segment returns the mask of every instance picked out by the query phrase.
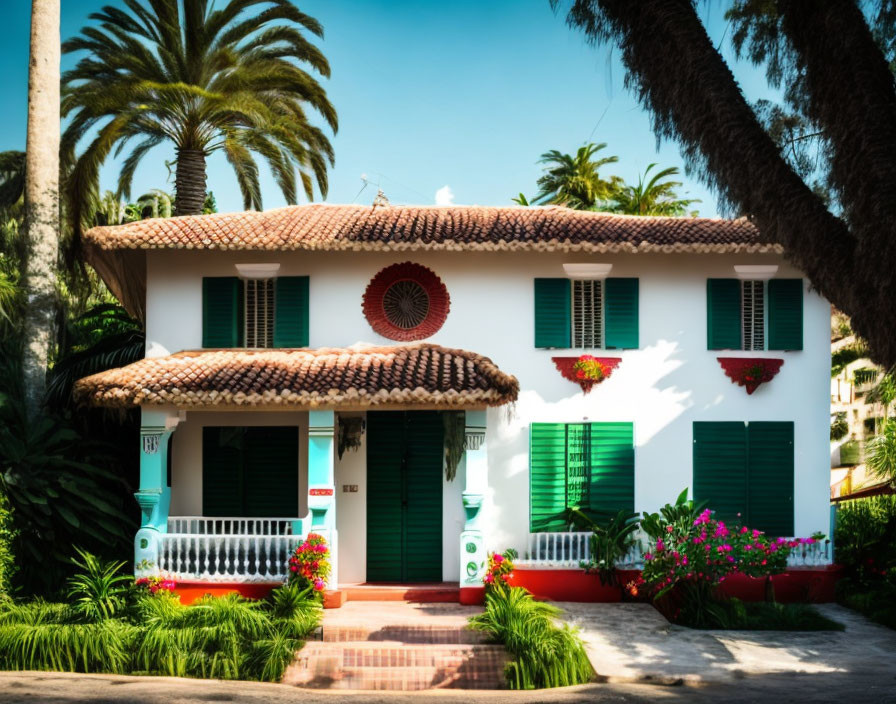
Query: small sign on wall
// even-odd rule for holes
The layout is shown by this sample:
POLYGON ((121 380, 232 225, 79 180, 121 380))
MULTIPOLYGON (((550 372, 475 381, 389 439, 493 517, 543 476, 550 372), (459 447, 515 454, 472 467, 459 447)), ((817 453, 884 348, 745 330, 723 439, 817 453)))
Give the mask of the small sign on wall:
POLYGON ((309 496, 334 496, 334 489, 330 488, 313 488, 309 490, 309 496))
POLYGON ((343 493, 358 493, 358 484, 343 484, 342 489, 343 493))

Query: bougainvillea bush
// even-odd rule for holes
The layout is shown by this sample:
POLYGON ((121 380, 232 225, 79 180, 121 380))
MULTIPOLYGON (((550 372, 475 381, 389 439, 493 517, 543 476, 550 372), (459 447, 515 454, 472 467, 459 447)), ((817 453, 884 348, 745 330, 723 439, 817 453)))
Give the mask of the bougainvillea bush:
POLYGON ((322 594, 331 569, 329 548, 324 537, 315 533, 309 533, 303 542, 297 546, 289 560, 290 577, 289 583, 299 583, 307 587, 312 587, 316 593, 322 594))
POLYGON ((507 586, 513 575, 513 561, 517 556, 516 550, 509 549, 501 553, 489 553, 488 558, 487 571, 483 578, 483 582, 487 590, 507 586))
POLYGON ((142 577, 135 580, 135 586, 139 588, 147 590, 150 594, 155 595, 164 592, 173 593, 176 587, 176 583, 172 578, 159 575, 148 577, 142 577))
POLYGON ((711 615, 709 605, 719 601, 716 588, 734 573, 762 579, 785 571, 789 554, 795 546, 816 542, 813 538, 792 539, 768 537, 760 531, 738 524, 728 524, 716 518, 708 507, 692 510, 680 503, 659 515, 646 516, 642 524, 651 539, 648 550, 644 555, 643 586, 656 601, 666 597, 675 604, 671 609, 673 619, 692 625, 704 626, 711 615))

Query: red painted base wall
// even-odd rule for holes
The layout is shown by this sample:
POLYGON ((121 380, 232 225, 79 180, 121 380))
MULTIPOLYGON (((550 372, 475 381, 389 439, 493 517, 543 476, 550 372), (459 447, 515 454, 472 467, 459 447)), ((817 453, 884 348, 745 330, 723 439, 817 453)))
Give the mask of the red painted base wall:
POLYGON ((207 594, 214 596, 221 596, 231 593, 238 593, 245 597, 255 599, 262 599, 267 597, 273 589, 280 585, 271 583, 263 584, 228 583, 192 582, 177 582, 174 593, 179 595, 182 604, 189 605, 207 594))
MULTIPOLYGON (((602 585, 597 574, 589 574, 580 569, 541 569, 515 568, 510 584, 527 588, 536 598, 557 601, 586 602, 619 602, 622 598, 621 588, 602 585)), ((771 578, 776 601, 783 603, 807 602, 812 603, 833 602, 835 585, 842 573, 842 567, 836 566, 815 568, 795 568, 771 578)), ((766 580, 737 575, 727 579, 721 586, 721 592, 728 597, 735 597, 745 601, 763 601, 766 597, 766 580)), ((624 585, 635 580, 640 574, 640 570, 619 570, 619 580, 624 585)))

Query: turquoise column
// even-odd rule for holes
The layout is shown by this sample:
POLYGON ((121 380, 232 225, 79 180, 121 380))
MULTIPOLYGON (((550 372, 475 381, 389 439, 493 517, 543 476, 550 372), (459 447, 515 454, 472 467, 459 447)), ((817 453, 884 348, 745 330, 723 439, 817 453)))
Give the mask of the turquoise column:
POLYGON ((135 573, 137 577, 158 574, 159 536, 167 530, 170 501, 170 488, 168 484, 168 466, 167 462, 169 439, 178 421, 174 419, 173 424, 169 415, 150 412, 143 412, 140 434, 140 488, 134 495, 142 511, 141 526, 135 537, 135 573))
POLYGON ((460 588, 479 588, 483 586, 482 579, 485 573, 487 557, 484 545, 484 538, 480 518, 480 512, 485 493, 488 486, 488 465, 486 439, 486 410, 466 410, 465 415, 465 487, 462 497, 465 513, 465 522, 460 539, 460 588))
POLYGON ((324 535, 329 542, 332 569, 327 588, 334 589, 338 583, 337 567, 338 561, 338 538, 336 528, 335 487, 335 414, 333 410, 323 411, 311 410, 309 414, 308 449, 308 506, 311 517, 310 530, 324 535))

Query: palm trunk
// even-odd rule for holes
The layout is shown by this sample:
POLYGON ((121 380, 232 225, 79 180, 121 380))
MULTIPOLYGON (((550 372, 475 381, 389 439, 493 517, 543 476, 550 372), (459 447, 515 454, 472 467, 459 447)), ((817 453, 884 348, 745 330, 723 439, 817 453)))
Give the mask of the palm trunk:
POLYGON ((58 252, 59 208, 60 76, 60 0, 32 0, 32 11, 28 101, 25 189, 25 283, 26 299, 24 321, 23 371, 26 411, 30 419, 39 413, 44 399, 49 351, 53 340, 53 328, 56 297, 55 283, 58 252))
POLYGON ((857 242, 854 271, 855 280, 875 283, 857 311, 850 311, 853 325, 872 345, 872 353, 891 364, 896 358, 896 340, 891 326, 881 320, 881 311, 891 310, 896 296, 896 280, 892 275, 896 254, 896 125, 896 95, 891 68, 875 40, 860 7, 852 0, 785 0, 780 3, 784 29, 793 46, 807 96, 807 114, 823 131, 829 145, 830 179, 841 197, 845 218, 857 242))
POLYGON ((175 215, 190 215, 201 214, 206 196, 206 155, 202 150, 189 148, 178 148, 177 153, 175 184, 175 215))
MULTIPOLYGON (((782 244, 789 259, 807 274, 815 289, 853 318, 858 332, 868 341, 877 360, 888 366, 896 363, 896 343, 889 324, 871 324, 873 314, 890 310, 893 305, 883 306, 875 287, 893 277, 881 273, 885 262, 881 261, 874 277, 860 276, 856 239, 844 221, 835 216, 787 164, 746 101, 727 65, 709 38, 691 0, 573 0, 569 20, 598 42, 610 36, 621 48, 630 84, 653 115, 654 128, 659 135, 678 141, 702 178, 739 212, 752 218, 764 239, 782 244)), ((878 192, 880 198, 890 197, 890 193, 878 192)))

